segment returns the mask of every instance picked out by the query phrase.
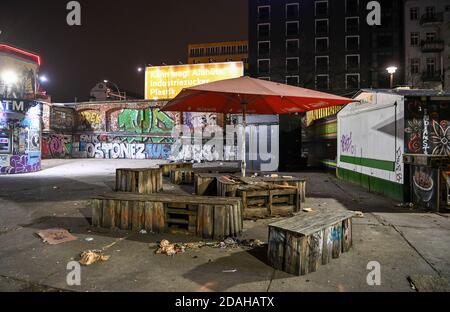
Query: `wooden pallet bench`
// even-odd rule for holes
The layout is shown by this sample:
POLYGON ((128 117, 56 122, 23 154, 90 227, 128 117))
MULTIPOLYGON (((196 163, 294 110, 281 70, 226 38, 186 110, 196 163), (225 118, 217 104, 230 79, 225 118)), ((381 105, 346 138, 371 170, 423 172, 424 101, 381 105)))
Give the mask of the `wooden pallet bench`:
POLYGON ((158 168, 147 168, 143 169, 116 169, 116 191, 121 192, 129 192, 143 194, 149 194, 161 192, 163 189, 163 185, 162 170, 158 168))
POLYGON ((195 175, 194 182, 195 194, 201 196, 216 196, 218 195, 217 186, 217 179, 218 179, 224 175, 220 173, 196 173, 195 175))
POLYGON ((269 262, 275 269, 296 275, 305 275, 317 271, 319 267, 330 263, 331 259, 335 259, 340 257, 341 253, 349 251, 353 244, 352 220, 356 213, 343 210, 337 211, 330 209, 324 209, 311 212, 302 212, 298 215, 269 225, 269 235, 268 258, 269 262))
POLYGON ((184 229, 190 233, 206 239, 220 239, 228 237, 235 237, 241 234, 243 227, 243 218, 241 202, 235 198, 228 198, 163 194, 146 195, 126 193, 112 193, 96 197, 92 201, 92 225, 104 228, 139 231, 144 230, 155 233, 160 233, 170 230, 171 228, 184 229))
POLYGON ((193 184, 194 182, 195 174, 192 168, 191 169, 187 168, 178 168, 176 169, 172 169, 170 172, 170 181, 171 183, 176 185, 187 184, 193 184))
POLYGON ((191 169, 193 168, 193 164, 191 163, 166 163, 168 164, 164 164, 160 165, 160 170, 161 168, 164 177, 169 177, 170 175, 171 170, 184 168, 185 169, 191 169))

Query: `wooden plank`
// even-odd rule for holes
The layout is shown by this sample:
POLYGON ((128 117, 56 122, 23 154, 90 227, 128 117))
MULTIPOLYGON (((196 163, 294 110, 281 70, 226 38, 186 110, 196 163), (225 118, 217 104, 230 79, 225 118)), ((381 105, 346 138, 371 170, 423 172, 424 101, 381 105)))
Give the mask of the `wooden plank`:
POLYGON ((352 246, 352 220, 350 219, 348 219, 343 221, 342 230, 342 240, 343 238, 342 245, 342 252, 349 252, 352 246))
POLYGON ((342 248, 342 222, 332 227, 332 234, 333 248, 332 255, 333 259, 336 259, 340 257, 342 248))
POLYGON ((213 214, 214 214, 213 219, 214 226, 213 233, 214 239, 220 239, 225 238, 225 225, 226 227, 225 220, 225 215, 229 213, 229 208, 228 210, 226 206, 219 205, 214 207, 213 214))
POLYGON ((316 272, 322 263, 323 238, 323 231, 319 231, 309 237, 309 249, 310 247, 309 255, 309 259, 310 265, 309 272, 316 272))
POLYGON ((300 250, 298 245, 299 243, 299 239, 300 238, 295 235, 287 233, 286 238, 286 254, 285 258, 284 271, 290 274, 300 275, 300 250))
POLYGON ((154 211, 153 228, 155 233, 163 233, 166 229, 165 208, 163 203, 157 202, 159 203, 154 203, 154 211))
POLYGON ((300 242, 299 243, 301 247, 300 248, 300 253, 301 253, 300 257, 301 261, 300 266, 300 275, 307 275, 309 272, 310 267, 309 254, 310 250, 309 245, 309 237, 305 236, 304 236, 300 238, 300 242))
POLYGON ((146 202, 145 205, 144 222, 144 226, 145 230, 149 233, 153 233, 154 232, 153 228, 154 224, 153 218, 154 220, 155 214, 154 203, 150 202, 146 202))
POLYGON ((103 214, 102 227, 111 229, 114 228, 115 220, 114 222, 115 212, 115 201, 113 200, 105 200, 107 201, 103 201, 103 214))
POLYGON ((331 262, 333 250, 332 230, 332 226, 324 230, 323 249, 322 260, 322 264, 325 265, 329 264, 331 262))
POLYGON ((115 215, 114 222, 115 220, 114 226, 115 228, 120 229, 121 229, 121 212, 122 214, 121 207, 121 202, 119 201, 115 201, 115 215))
POLYGON ((135 231, 139 231, 143 229, 144 229, 144 219, 145 207, 145 203, 143 202, 135 202, 134 205, 132 215, 132 230, 135 231))
POLYGON ((92 207, 92 218, 91 222, 93 227, 100 227, 102 224, 102 217, 103 201, 101 200, 95 199, 91 201, 92 207))

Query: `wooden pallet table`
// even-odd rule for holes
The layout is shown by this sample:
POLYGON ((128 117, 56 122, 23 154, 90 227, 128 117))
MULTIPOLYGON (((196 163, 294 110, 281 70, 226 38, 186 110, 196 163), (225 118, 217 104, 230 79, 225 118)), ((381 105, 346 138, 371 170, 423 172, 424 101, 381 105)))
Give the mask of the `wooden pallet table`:
POLYGON ((241 234, 243 227, 243 219, 242 208, 240 200, 235 198, 228 198, 163 194, 146 195, 126 193, 112 193, 96 197, 92 201, 92 225, 104 228, 139 231, 144 230, 155 233, 160 233, 170 230, 171 228, 184 229, 188 232, 206 239, 222 239, 228 237, 235 237, 241 234))
POLYGON ((301 204, 300 205, 298 190, 294 187, 265 184, 260 184, 256 185, 238 185, 236 192, 236 196, 241 198, 244 212, 244 218, 254 218, 280 216, 286 216, 299 211, 301 204))
POLYGON ((218 195, 217 190, 217 179, 221 177, 224 174, 218 173, 195 173, 194 182, 195 194, 201 196, 214 196, 218 195))
POLYGON ((307 213, 303 212, 296 216, 269 225, 269 235, 268 258, 269 262, 275 269, 296 275, 305 275, 317 271, 319 267, 330 263, 332 259, 340 258, 341 253, 348 252, 351 248, 353 243, 352 220, 356 213, 343 210, 337 211, 330 209, 324 209, 307 213))
POLYGON ((162 170, 163 176, 165 177, 169 177, 170 175, 171 170, 178 169, 191 169, 193 168, 193 164, 191 163, 167 163, 169 164, 164 164, 160 165, 160 167, 162 170))
POLYGON ((194 169, 182 168, 178 168, 176 169, 172 169, 170 172, 170 179, 171 183, 176 185, 187 184, 194 184, 195 174, 193 170, 194 169))
POLYGON ((278 185, 292 186, 296 187, 299 191, 300 200, 303 204, 306 200, 306 179, 290 176, 281 176, 277 177, 260 177, 244 178, 240 178, 245 181, 247 179, 248 179, 253 182, 261 182, 278 185))
POLYGON ((161 169, 157 168, 147 168, 143 169, 116 169, 116 191, 121 192, 129 192, 143 194, 150 194, 160 192, 163 190, 163 182, 162 173, 161 169))

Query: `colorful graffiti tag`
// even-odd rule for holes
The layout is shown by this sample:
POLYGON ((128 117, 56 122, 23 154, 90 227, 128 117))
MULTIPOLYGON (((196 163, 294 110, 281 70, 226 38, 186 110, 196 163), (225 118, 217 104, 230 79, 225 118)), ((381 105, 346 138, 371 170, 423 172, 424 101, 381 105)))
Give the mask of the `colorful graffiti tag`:
POLYGON ((162 112, 158 109, 147 109, 143 110, 129 109, 124 109, 119 113, 118 118, 117 129, 110 129, 113 131, 124 131, 122 132, 141 134, 145 133, 166 134, 170 134, 174 126, 174 120, 172 116, 164 112, 162 112))
POLYGON ((88 130, 95 131, 102 130, 102 121, 101 117, 99 113, 95 111, 83 111, 79 113, 80 119, 79 129, 82 130, 88 130))
POLYGON ((406 152, 414 154, 428 154, 433 155, 450 156, 450 115, 449 102, 443 102, 428 104, 419 100, 412 100, 407 103, 405 134, 406 146, 406 152))
POLYGON ((44 159, 55 158, 67 158, 71 157, 73 148, 72 140, 72 136, 68 135, 50 135, 46 136, 43 136, 42 141, 42 156, 44 159))

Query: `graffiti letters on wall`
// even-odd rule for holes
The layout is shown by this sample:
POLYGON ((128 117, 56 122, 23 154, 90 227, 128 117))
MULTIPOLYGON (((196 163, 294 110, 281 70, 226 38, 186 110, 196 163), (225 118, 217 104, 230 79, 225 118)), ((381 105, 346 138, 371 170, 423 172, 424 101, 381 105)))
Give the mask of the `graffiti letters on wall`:
POLYGON ((450 156, 450 102, 440 101, 429 102, 428 105, 420 100, 411 100, 407 102, 405 135, 407 152, 413 154, 420 154, 450 156))

